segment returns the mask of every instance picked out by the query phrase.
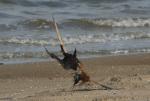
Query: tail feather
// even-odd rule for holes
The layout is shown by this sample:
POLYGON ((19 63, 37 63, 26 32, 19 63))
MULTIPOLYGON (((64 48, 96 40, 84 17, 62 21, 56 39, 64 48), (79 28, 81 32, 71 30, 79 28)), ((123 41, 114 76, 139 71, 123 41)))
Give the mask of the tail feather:
POLYGON ((94 82, 96 84, 97 84, 105 88, 106 89, 112 90, 113 88, 99 83, 95 81, 91 81, 94 82))

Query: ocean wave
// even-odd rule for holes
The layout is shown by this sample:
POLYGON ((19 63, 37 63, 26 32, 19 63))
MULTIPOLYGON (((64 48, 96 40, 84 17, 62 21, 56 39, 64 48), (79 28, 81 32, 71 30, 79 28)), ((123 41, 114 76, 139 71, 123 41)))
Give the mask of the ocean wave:
POLYGON ((144 48, 140 49, 128 49, 114 50, 109 53, 115 55, 124 54, 130 54, 143 53, 149 53, 150 52, 150 48, 144 48))
POLYGON ((7 31, 16 30, 17 28, 18 27, 14 25, 4 24, 0 24, 0 31, 7 31))
MULTIPOLYGON (((96 56, 100 55, 98 56, 102 55, 100 56, 107 55, 119 55, 128 54, 143 53, 148 53, 150 52, 150 48, 143 48, 141 49, 126 49, 110 50, 97 50, 87 51, 89 50, 82 51, 78 50, 78 55, 82 57, 83 56, 96 56)), ((39 59, 49 58, 49 57, 45 51, 44 52, 44 48, 43 51, 33 52, 35 51, 27 52, 20 52, 22 51, 18 52, 0 52, 0 58, 1 60, 6 59, 26 59, 41 58, 39 59)), ((62 54, 59 52, 55 52, 57 51, 53 52, 51 53, 53 53, 60 57, 62 57, 62 54)))
POLYGON ((31 29, 49 29, 54 27, 53 21, 50 21, 49 19, 49 21, 45 19, 29 19, 31 20, 27 20, 19 22, 18 25, 20 25, 26 28, 31 29))
POLYGON ((58 43, 55 38, 48 41, 49 40, 46 40, 42 39, 44 40, 40 39, 42 40, 36 39, 35 39, 23 38, 25 39, 13 37, 12 38, 2 39, 0 39, 0 43, 3 44, 22 44, 26 45, 24 44, 29 45, 49 45, 47 44, 53 45, 58 44, 58 43))
POLYGON ((100 55, 125 55, 129 54, 144 53, 149 53, 150 52, 150 48, 142 48, 140 49, 136 48, 138 49, 134 48, 132 49, 121 49, 107 50, 98 50, 86 51, 82 51, 82 52, 78 50, 78 55, 79 53, 82 57, 82 55, 84 56, 87 55, 85 56, 91 55, 95 56, 100 55))
POLYGON ((8 14, 5 12, 6 13, 0 12, 0 18, 16 18, 20 17, 20 16, 9 14, 8 14))
MULTIPOLYGON (((125 40, 140 39, 150 39, 150 34, 144 33, 129 32, 127 33, 116 33, 108 35, 109 34, 88 34, 90 35, 85 34, 77 35, 65 35, 63 38, 65 44, 77 44, 94 43, 101 43, 117 41, 125 40)), ((32 38, 22 38, 24 37, 19 38, 15 37, 10 37, 12 38, 0 38, 0 43, 3 44, 19 44, 36 45, 50 45, 54 46, 59 44, 59 42, 56 37, 51 37, 48 39, 49 38, 44 39, 40 38, 36 39, 32 38)))
POLYGON ((36 6, 36 4, 33 4, 35 3, 28 0, 0 0, 0 3, 7 4, 19 5, 24 6, 36 6))
POLYGON ((84 35, 72 36, 64 37, 64 40, 65 44, 77 44, 92 43, 103 43, 107 42, 120 41, 125 40, 140 39, 148 39, 150 38, 150 34, 141 33, 137 33, 130 32, 126 33, 116 33, 109 35, 105 34, 93 35, 95 34, 89 35, 84 35))
POLYGON ((0 57, 0 59, 10 59, 15 58, 13 59, 18 58, 35 58, 48 57, 46 53, 44 52, 1 52, 0 57))
MULTIPOLYGON (((4 52, 0 52, 0 58, 1 60, 6 59, 26 59, 41 58, 49 58, 49 56, 45 51, 43 47, 43 51, 35 51, 37 52, 33 51, 28 51, 30 52, 25 51, 11 52, 6 52, 8 51, 4 52)), ((56 54, 57 56, 62 57, 62 54, 61 53, 56 51, 52 51, 52 53, 56 54)))
POLYGON ((0 0, 0 3, 6 4, 19 5, 28 7, 41 6, 55 7, 58 7, 56 8, 61 7, 66 7, 67 5, 68 4, 58 1, 40 1, 36 0, 38 1, 24 0, 0 0))
POLYGON ((44 6, 53 7, 60 8, 68 6, 67 5, 67 4, 61 1, 40 1, 36 2, 37 5, 44 6))
MULTIPOLYGON (((69 27, 76 28, 76 27, 89 29, 96 28, 105 27, 109 28, 116 27, 128 27, 126 28, 131 27, 150 27, 150 20, 149 18, 145 19, 147 18, 131 18, 125 19, 117 18, 119 19, 115 18, 117 19, 71 19, 65 20, 59 23, 59 28, 69 27)), ((18 22, 18 25, 20 25, 24 27, 24 28, 33 29, 40 29, 38 30, 45 29, 43 30, 47 29, 51 29, 54 28, 54 24, 53 21, 45 19, 28 19, 30 20, 26 20, 18 22)))
POLYGON ((150 27, 150 18, 123 18, 125 19, 121 18, 117 18, 111 19, 102 18, 98 19, 70 19, 64 22, 65 25, 77 26, 79 25, 84 26, 88 26, 92 27, 90 26, 105 27, 150 27))
POLYGON ((78 2, 91 3, 95 3, 93 4, 97 3, 95 4, 99 3, 97 4, 102 3, 120 3, 128 1, 126 0, 77 0, 78 2))
POLYGON ((0 0, 0 3, 11 4, 15 3, 12 1, 14 0, 0 0))

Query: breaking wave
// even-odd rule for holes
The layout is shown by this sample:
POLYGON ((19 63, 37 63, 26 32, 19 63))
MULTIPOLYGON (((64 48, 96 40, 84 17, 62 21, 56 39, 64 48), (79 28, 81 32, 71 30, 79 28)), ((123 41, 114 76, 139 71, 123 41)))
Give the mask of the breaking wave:
MULTIPOLYGON (((0 24, 0 31, 9 31, 14 30, 18 31, 22 30, 23 27, 23 29, 34 30, 48 30, 46 29, 51 30, 54 26, 53 21, 52 21, 45 19, 27 19, 29 20, 25 20, 14 23, 6 24, 0 24)), ((61 28, 60 25, 59 28, 61 28)))
POLYGON ((51 45, 59 43, 56 41, 56 39, 51 39, 50 41, 46 40, 42 40, 41 38, 41 40, 37 39, 31 39, 27 38, 25 39, 21 39, 14 37, 7 39, 0 39, 0 43, 3 44, 20 44, 33 45, 44 45, 51 44, 51 45))
MULTIPOLYGON (((145 19, 147 18, 131 18, 123 19, 119 18, 113 19, 105 19, 101 18, 103 19, 72 19, 64 20, 58 24, 60 29, 65 28, 63 27, 82 28, 80 29, 84 28, 88 29, 104 27, 110 28, 115 27, 124 27, 128 28, 137 27, 150 27, 150 20, 149 18, 145 19)), ((21 21, 16 24, 19 26, 23 26, 21 27, 25 28, 33 30, 31 29, 35 30, 34 29, 40 30, 42 29, 46 30, 46 29, 50 30, 54 28, 54 26, 53 21, 52 21, 45 19, 29 19, 27 20, 21 21)))
POLYGON ((44 52, 1 52, 0 57, 0 59, 5 59, 18 58, 36 58, 45 57, 48 55, 44 52))
MULTIPOLYGON (((64 38, 63 39, 65 44, 77 44, 94 43, 101 43, 117 41, 125 40, 140 39, 150 39, 150 34, 143 33, 129 32, 127 33, 115 33, 110 35, 104 34, 94 34, 88 35, 84 34, 76 35, 68 35, 64 36, 64 38)), ((0 38, 0 44, 19 44, 36 45, 57 45, 59 44, 57 39, 56 37, 52 37, 48 39, 49 38, 45 39, 40 38, 42 39, 23 38, 12 37, 10 38, 0 38)))
POLYGON ((125 18, 127 19, 119 18, 109 19, 103 18, 99 18, 101 19, 71 19, 65 22, 63 23, 67 25, 77 26, 76 25, 90 26, 105 27, 150 27, 150 19, 148 18, 125 18))
POLYGON ((77 44, 92 43, 100 43, 111 42, 115 41, 126 40, 139 39, 150 38, 150 34, 136 33, 115 33, 110 35, 103 34, 97 35, 91 34, 93 35, 81 35, 72 37, 68 37, 70 36, 64 38, 64 42, 67 44, 77 44))
POLYGON ((19 22, 18 25, 20 25, 26 28, 31 29, 48 29, 53 28, 53 22, 51 21, 49 21, 45 19, 29 19, 31 20, 27 20, 19 22))

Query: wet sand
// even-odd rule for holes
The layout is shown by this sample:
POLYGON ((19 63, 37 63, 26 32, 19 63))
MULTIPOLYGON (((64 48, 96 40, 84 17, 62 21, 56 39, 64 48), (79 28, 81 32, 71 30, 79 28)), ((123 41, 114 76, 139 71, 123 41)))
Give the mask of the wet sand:
POLYGON ((91 76, 91 79, 100 83, 115 88, 112 90, 106 90, 102 87, 96 84, 76 86, 75 88, 72 88, 73 80, 72 71, 65 71, 56 61, 50 62, 29 63, 27 64, 18 64, 0 65, 0 101, 111 101, 150 101, 150 54, 140 54, 136 55, 131 55, 111 56, 95 58, 85 59, 81 59, 85 67, 86 72, 91 76))

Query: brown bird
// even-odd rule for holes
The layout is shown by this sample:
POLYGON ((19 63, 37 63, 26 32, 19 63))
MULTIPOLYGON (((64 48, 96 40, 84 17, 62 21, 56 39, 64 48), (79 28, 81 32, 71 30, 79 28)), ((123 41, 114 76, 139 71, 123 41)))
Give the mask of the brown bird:
POLYGON ((107 86, 99 83, 95 81, 91 80, 89 75, 87 75, 87 73, 82 70, 81 71, 80 73, 78 72, 75 73, 74 78, 74 82, 73 87, 78 84, 81 85, 85 84, 86 83, 92 83, 97 84, 101 86, 106 89, 112 90, 113 88, 107 86))

